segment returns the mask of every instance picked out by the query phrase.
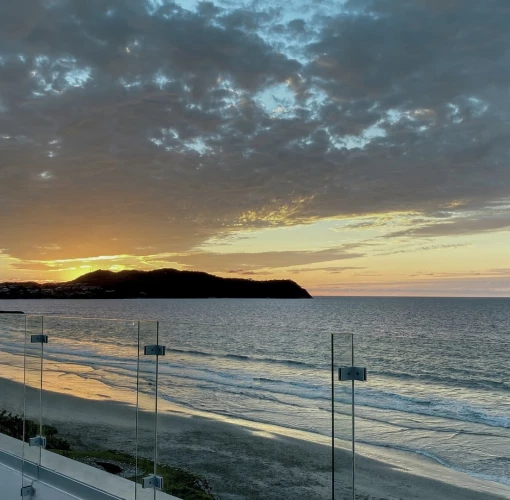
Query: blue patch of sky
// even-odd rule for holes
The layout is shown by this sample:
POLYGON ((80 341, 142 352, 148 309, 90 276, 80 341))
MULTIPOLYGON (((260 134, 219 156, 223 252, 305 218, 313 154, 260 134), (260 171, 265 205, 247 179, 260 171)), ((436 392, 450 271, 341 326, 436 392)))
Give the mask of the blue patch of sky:
POLYGON ((170 138, 177 139, 179 138, 178 131, 174 128, 161 128, 161 134, 164 136, 169 136, 170 138))
POLYGON ((194 151, 202 155, 208 152, 209 148, 203 139, 199 137, 187 140, 180 140, 178 131, 174 128, 160 128, 160 137, 149 137, 149 141, 158 147, 163 147, 168 152, 182 149, 194 151), (179 140, 178 144, 174 143, 179 140))
POLYGON ((49 63, 49 57, 48 57, 44 55, 39 55, 34 58, 34 64, 36 68, 40 68, 49 63))
POLYGON ((209 149, 205 142, 200 138, 198 137, 191 140, 185 141, 183 141, 183 143, 186 147, 187 149, 195 151, 201 155, 207 153, 209 149))
POLYGON ((476 97, 473 96, 468 98, 468 101, 471 106, 472 107, 474 116, 478 117, 485 113, 488 110, 489 106, 487 103, 480 99, 476 97))
POLYGON ((153 82, 162 90, 165 86, 166 85, 172 81, 160 70, 156 73, 155 74, 153 78, 153 82))
MULTIPOLYGON (((284 27, 293 20, 303 20, 311 25, 317 25, 320 19, 324 19, 345 12, 344 5, 347 0, 327 0, 317 1, 312 3, 304 0, 291 0, 284 2, 276 2, 271 0, 243 1, 220 0, 214 3, 227 12, 241 9, 250 12, 270 12, 272 16, 271 21, 262 24, 255 32, 275 48, 288 56, 296 59, 304 64, 308 62, 303 50, 303 44, 299 43, 295 34, 284 27), (277 25, 282 25, 283 29, 274 30, 277 25)), ((146 0, 146 11, 151 15, 157 15, 159 10, 166 5, 175 5, 189 12, 197 12, 201 0, 146 0)), ((313 41, 314 30, 307 33, 312 37, 306 43, 313 41)), ((167 17, 165 13, 162 17, 167 17)))
POLYGON ((91 75, 92 71, 90 67, 85 67, 78 69, 74 69, 68 72, 64 77, 66 81, 70 86, 75 87, 82 87, 87 81, 91 79, 91 75))
POLYGON ((159 8, 163 6, 165 2, 162 0, 147 0, 146 7, 148 13, 152 15, 152 14, 156 13, 159 8))
POLYGON ((311 86, 308 90, 310 96, 307 100, 307 107, 311 112, 310 116, 314 121, 320 118, 319 114, 321 109, 325 105, 329 98, 325 91, 316 86, 311 86))
POLYGON ((453 123, 457 124, 462 122, 462 118, 460 115, 460 107, 457 105, 452 103, 448 103, 447 106, 450 110, 449 114, 451 119, 453 123))
POLYGON ((281 83, 267 87, 255 95, 254 99, 260 106, 264 108, 267 113, 274 116, 290 117, 295 116, 295 95, 292 89, 287 84, 281 83))
POLYGON ((37 84, 38 88, 31 93, 34 97, 40 97, 50 93, 55 94, 60 94, 71 88, 79 88, 84 87, 87 82, 92 79, 92 69, 89 67, 79 67, 76 59, 67 57, 52 60, 47 56, 43 55, 39 55, 33 58, 32 70, 30 74, 37 84))
POLYGON ((186 10, 191 11, 195 11, 200 3, 200 0, 177 0, 173 1, 165 0, 147 0, 146 5, 147 12, 151 15, 156 15, 160 8, 166 5, 170 5, 174 4, 186 10))
POLYGON ((385 130, 379 126, 381 123, 377 123, 368 127, 358 136, 351 135, 341 136, 330 135, 330 139, 332 143, 332 147, 338 149, 353 149, 357 148, 362 149, 375 139, 383 137, 387 135, 385 130))
POLYGON ((142 85, 142 80, 139 78, 131 80, 128 80, 124 78, 120 78, 119 81, 122 86, 126 89, 140 88, 142 85))
MULTIPOLYGON (((161 128, 159 137, 153 136, 155 137, 149 137, 149 141, 158 147, 164 147, 167 139, 173 140, 178 139, 178 133, 175 129, 171 128, 161 128)), ((172 149, 172 148, 168 146, 164 148, 168 151, 172 149)))

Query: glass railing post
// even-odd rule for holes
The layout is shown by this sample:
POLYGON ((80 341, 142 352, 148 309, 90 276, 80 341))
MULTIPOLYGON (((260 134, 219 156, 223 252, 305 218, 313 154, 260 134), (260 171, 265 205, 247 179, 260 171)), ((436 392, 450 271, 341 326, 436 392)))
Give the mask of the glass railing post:
MULTIPOLYGON (((352 431, 352 500, 356 500, 356 408, 355 403, 354 378, 353 376, 351 383, 351 389, 352 405, 351 409, 352 431)), ((351 366, 354 367, 355 366, 354 359, 354 334, 351 339, 351 366)))
POLYGON ((32 485, 34 479, 38 479, 42 450, 46 445, 42 417, 42 400, 44 357, 44 344, 48 342, 48 338, 44 333, 44 318, 39 316, 25 316, 24 368, 23 440, 22 457, 22 484, 21 495, 30 498, 34 493, 32 485), (31 468, 35 466, 35 470, 31 468))
POLYGON ((141 489, 151 489, 155 492, 153 498, 156 499, 157 491, 163 489, 163 477, 158 474, 158 397, 159 375, 159 357, 165 355, 165 346, 159 343, 159 322, 140 322, 138 333, 137 392, 137 406, 136 457, 135 461, 136 475, 135 498, 148 498, 142 495, 141 489))
POLYGON ((331 499, 335 500, 335 361, 334 348, 335 340, 333 332, 331 335, 330 356, 331 354, 331 499))
POLYGON ((336 334, 332 335, 331 351, 332 415, 332 474, 333 478, 332 491, 332 500, 336 497, 346 498, 350 497, 355 500, 356 496, 356 417, 355 382, 365 382, 367 375, 366 367, 358 366, 360 362, 355 362, 355 337, 351 334, 336 334), (343 448, 340 460, 337 452, 337 448, 343 448), (343 446, 339 443, 344 442, 343 446))
MULTIPOLYGON (((352 406, 351 410, 352 428, 352 500, 356 500, 356 494, 355 496, 356 486, 355 476, 356 474, 356 451, 355 447, 356 443, 355 424, 355 379, 353 376, 351 383, 351 388, 352 406)), ((352 335, 351 344, 351 366, 354 367, 355 366, 354 345, 354 335, 352 335)))
POLYGON ((353 444, 353 433, 352 418, 353 414, 352 397, 352 383, 346 383, 342 376, 344 368, 352 366, 352 345, 353 339, 352 334, 332 334, 331 341, 331 404, 332 418, 331 422, 332 428, 332 492, 330 497, 334 500, 347 498, 348 492, 352 491, 353 471, 354 462, 352 458, 353 444))
POLYGON ((159 366, 159 356, 165 354, 165 347, 159 345, 159 321, 156 324, 156 343, 155 366, 155 411, 154 416, 155 420, 154 433, 154 466, 153 473, 155 480, 159 485, 154 487, 162 490, 163 484, 162 477, 157 476, 158 452, 158 412, 159 366))

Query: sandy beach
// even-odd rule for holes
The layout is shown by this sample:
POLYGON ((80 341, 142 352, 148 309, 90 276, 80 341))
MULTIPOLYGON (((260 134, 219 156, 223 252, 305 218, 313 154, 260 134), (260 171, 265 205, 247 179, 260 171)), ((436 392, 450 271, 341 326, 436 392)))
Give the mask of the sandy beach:
MULTIPOLYGON (((159 461, 198 473, 205 477, 218 498, 226 500, 271 500, 295 498, 311 500, 331 499, 331 450, 325 437, 323 443, 308 441, 304 433, 292 432, 257 424, 240 426, 236 421, 225 421, 180 412, 178 408, 163 404, 159 421, 159 461)), ((386 452, 385 461, 363 456, 356 456, 357 498, 365 500, 429 500, 434 499, 469 500, 510 498, 510 488, 451 471, 429 460, 405 453, 386 452)), ((87 399, 50 391, 43 391, 43 421, 58 427, 61 436, 69 439, 75 449, 96 449, 101 448, 135 453, 135 417, 134 400, 127 402, 113 401, 113 392, 103 387, 101 394, 96 394, 96 399, 87 399)), ((350 478, 350 456, 344 449, 336 449, 336 500, 351 499, 350 478)), ((23 410, 23 387, 21 383, 0 378, 0 408, 20 414, 23 410)), ((150 456, 153 434, 153 415, 141 412, 140 421, 141 454, 150 456)), ((27 410, 31 419, 37 415, 38 392, 27 387, 27 410)), ((56 381, 44 384, 56 389, 56 381)))

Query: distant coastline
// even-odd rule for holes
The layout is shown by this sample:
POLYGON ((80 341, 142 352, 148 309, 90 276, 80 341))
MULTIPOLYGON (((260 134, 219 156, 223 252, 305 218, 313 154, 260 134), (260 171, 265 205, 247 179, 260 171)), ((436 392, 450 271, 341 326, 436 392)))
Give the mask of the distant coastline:
POLYGON ((61 283, 11 282, 0 283, 0 299, 108 299, 131 298, 276 298, 281 299, 312 298, 308 291, 291 280, 275 280, 259 281, 248 279, 218 277, 204 272, 182 271, 171 269, 161 269, 150 271, 129 270, 117 272, 98 270, 84 275, 72 281, 61 283))

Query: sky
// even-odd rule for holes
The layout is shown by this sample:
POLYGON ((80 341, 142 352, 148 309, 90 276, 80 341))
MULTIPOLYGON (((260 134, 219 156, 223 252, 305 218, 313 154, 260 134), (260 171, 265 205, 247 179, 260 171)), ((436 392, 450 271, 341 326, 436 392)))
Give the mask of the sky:
POLYGON ((223 276, 259 279, 292 278, 315 295, 510 296, 510 3, 506 0, 291 0, 284 2, 270 0, 197 2, 193 0, 18 0, 0 2, 0 281, 65 281, 97 269, 155 269, 164 267, 204 271, 223 276))

